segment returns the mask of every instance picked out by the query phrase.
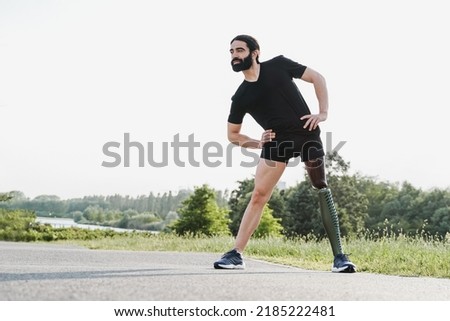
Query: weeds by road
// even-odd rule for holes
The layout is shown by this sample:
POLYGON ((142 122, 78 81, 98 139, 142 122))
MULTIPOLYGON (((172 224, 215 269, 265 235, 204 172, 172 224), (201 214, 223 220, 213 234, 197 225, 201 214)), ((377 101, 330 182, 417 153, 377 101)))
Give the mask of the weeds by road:
MULTIPOLYGON (((353 239, 345 239, 343 245, 346 252, 351 254, 351 259, 357 266, 359 271, 391 275, 412 276, 420 276, 450 278, 450 240, 439 241, 421 236, 413 237, 400 236, 392 237, 386 236, 375 240, 368 237, 361 237, 353 239)), ((252 239, 244 256, 307 269, 330 271, 332 255, 328 240, 309 239, 305 237, 296 239, 276 238, 252 239)), ((76 243, 94 249, 112 249, 150 251, 174 251, 211 252, 221 254, 233 247, 233 239, 229 237, 181 237, 171 234, 150 234, 136 233, 116 236, 112 238, 106 238, 82 241, 76 243)))

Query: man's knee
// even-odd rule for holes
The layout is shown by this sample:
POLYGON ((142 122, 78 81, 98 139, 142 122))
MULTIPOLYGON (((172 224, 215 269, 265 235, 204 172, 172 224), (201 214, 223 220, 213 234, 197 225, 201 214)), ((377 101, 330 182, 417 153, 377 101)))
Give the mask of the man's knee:
POLYGON ((257 204, 261 205, 266 203, 268 200, 270 196, 270 193, 257 189, 255 189, 252 194, 251 201, 253 204, 257 204))

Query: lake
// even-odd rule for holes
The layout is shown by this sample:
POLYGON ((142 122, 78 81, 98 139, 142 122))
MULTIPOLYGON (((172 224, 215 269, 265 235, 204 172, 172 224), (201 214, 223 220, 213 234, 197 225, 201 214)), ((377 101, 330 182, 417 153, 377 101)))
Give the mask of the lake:
POLYGON ((120 232, 130 232, 135 230, 127 229, 110 227, 106 226, 102 226, 85 224, 80 224, 76 223, 73 219, 69 218, 44 217, 37 217, 36 222, 43 224, 49 224, 53 227, 58 228, 63 228, 74 227, 88 229, 95 229, 112 230, 120 232))

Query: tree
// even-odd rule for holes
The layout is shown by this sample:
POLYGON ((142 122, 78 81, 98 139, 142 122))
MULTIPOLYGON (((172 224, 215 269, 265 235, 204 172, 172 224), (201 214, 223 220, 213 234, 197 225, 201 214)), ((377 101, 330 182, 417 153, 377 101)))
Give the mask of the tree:
POLYGON ((13 198, 12 197, 10 194, 4 193, 0 193, 0 202, 5 202, 13 198))
POLYGON ((330 178, 330 184, 329 185, 333 193, 334 202, 339 216, 341 233, 343 235, 354 235, 365 230, 365 222, 368 216, 367 212, 368 210, 368 200, 365 194, 361 193, 358 189, 357 185, 358 181, 358 177, 354 175, 352 176, 343 176, 337 179, 330 178))
POLYGON ((254 179, 247 179, 238 182, 239 184, 238 188, 232 191, 229 202, 230 212, 230 229, 233 235, 237 235, 237 234, 242 217, 246 207, 250 199, 252 191, 254 187, 254 179))
POLYGON ((432 232, 436 233, 442 236, 443 238, 448 233, 450 233, 450 208, 448 207, 444 207, 437 209, 434 213, 431 218, 431 222, 434 229, 432 232))
POLYGON ((50 215, 57 216, 62 216, 67 211, 68 207, 67 202, 63 201, 56 195, 40 195, 36 197, 31 201, 32 207, 35 211, 38 216, 46 216, 50 215))
MULTIPOLYGON (((349 175, 348 172, 351 165, 335 152, 327 155, 325 164, 326 168, 328 185, 332 192, 333 198, 339 218, 341 234, 344 235, 355 234, 360 231, 364 230, 364 224, 367 216, 368 202, 367 197, 359 191, 358 185, 359 179, 359 175, 349 175)), ((305 172, 305 179, 296 186, 289 188, 285 193, 285 212, 282 223, 284 230, 284 234, 289 237, 300 236, 304 236, 311 234, 321 237, 326 236, 319 209, 319 202, 317 192, 311 185, 310 180, 305 172)))
POLYGON ((327 178, 328 184, 333 194, 334 202, 339 216, 341 235, 353 235, 364 230, 366 221, 368 216, 368 210, 369 202, 365 194, 364 194, 359 190, 358 185, 360 178, 359 174, 351 175, 348 173, 350 166, 350 162, 345 162, 341 156, 336 152, 327 154, 326 164, 326 168, 328 172, 327 178))
POLYGON ((311 233, 315 235, 325 235, 319 210, 319 202, 317 194, 309 182, 305 180, 295 186, 288 189, 285 193, 285 198, 286 210, 282 222, 284 230, 284 234, 289 237, 300 236, 305 236, 311 233))
POLYGON ((254 236, 258 238, 273 236, 274 237, 280 236, 283 229, 280 223, 281 219, 273 217, 273 210, 266 204, 263 209, 262 216, 259 224, 255 232, 254 231, 254 236))
POLYGON ((397 185, 389 182, 378 182, 375 178, 362 176, 358 178, 357 186, 359 191, 367 197, 368 201, 368 215, 365 221, 365 228, 374 231, 385 227, 385 224, 387 217, 383 216, 383 210, 386 204, 392 202, 398 196, 399 190, 397 185))
MULTIPOLYGON (((250 179, 245 179, 242 181, 238 181, 239 185, 237 189, 233 190, 229 199, 230 217, 231 220, 230 225, 230 230, 234 236, 237 234, 240 224, 242 217, 249 202, 251 198, 252 192, 254 188, 254 178, 250 179)), ((268 202, 268 205, 271 210, 271 215, 275 218, 281 218, 281 223, 284 218, 284 200, 280 191, 276 188, 275 188, 268 202)))
POLYGON ((230 233, 228 227, 229 221, 228 214, 228 210, 224 208, 220 208, 217 204, 215 191, 205 184, 203 186, 195 188, 194 193, 182 203, 182 205, 178 211, 180 218, 174 222, 172 226, 175 232, 179 235, 191 234, 196 235, 205 235, 209 236, 214 235, 226 235, 230 233))
POLYGON ((14 190, 7 193, 0 193, 0 202, 5 201, 11 200, 11 203, 21 203, 27 201, 28 201, 28 199, 23 192, 14 190))

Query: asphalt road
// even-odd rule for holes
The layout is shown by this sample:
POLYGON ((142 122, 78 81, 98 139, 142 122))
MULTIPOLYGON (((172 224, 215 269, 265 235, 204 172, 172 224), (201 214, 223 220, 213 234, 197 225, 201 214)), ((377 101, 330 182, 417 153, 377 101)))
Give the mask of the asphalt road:
POLYGON ((394 300, 437 301, 450 300, 450 279, 421 278, 378 275, 366 273, 342 274, 304 270, 250 259, 246 258, 247 270, 214 270, 212 264, 220 255, 212 253, 193 253, 91 250, 80 247, 51 244, 0 242, 0 301, 108 301, 180 301, 184 300, 207 301, 264 301, 268 300, 311 301, 339 301, 356 300, 361 301, 394 300))

